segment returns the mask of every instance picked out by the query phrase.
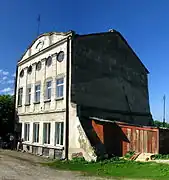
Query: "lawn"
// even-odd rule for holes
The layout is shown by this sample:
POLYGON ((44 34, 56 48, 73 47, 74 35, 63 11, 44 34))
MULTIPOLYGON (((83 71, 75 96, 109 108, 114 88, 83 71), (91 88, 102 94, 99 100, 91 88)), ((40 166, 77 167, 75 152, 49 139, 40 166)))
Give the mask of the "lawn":
POLYGON ((137 178, 148 179, 165 180, 169 180, 169 165, 167 164, 162 164, 151 162, 139 162, 123 160, 117 160, 111 159, 113 160, 108 160, 97 162, 86 162, 81 160, 65 161, 56 161, 45 163, 47 165, 53 168, 67 170, 84 172, 90 175, 116 177, 120 177, 136 179, 137 178))

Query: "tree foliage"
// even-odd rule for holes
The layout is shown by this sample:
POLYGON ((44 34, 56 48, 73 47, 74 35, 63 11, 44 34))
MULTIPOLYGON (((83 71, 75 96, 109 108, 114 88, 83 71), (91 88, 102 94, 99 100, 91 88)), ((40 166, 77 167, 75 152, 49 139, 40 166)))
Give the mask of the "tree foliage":
POLYGON ((14 115, 15 108, 14 103, 14 97, 9 95, 0 95, 0 136, 3 136, 7 134, 8 133, 13 133, 14 129, 14 124, 15 120, 14 115))
POLYGON ((164 123, 164 127, 163 125, 163 122, 156 120, 154 122, 154 126, 157 127, 163 127, 169 128, 169 123, 164 123))

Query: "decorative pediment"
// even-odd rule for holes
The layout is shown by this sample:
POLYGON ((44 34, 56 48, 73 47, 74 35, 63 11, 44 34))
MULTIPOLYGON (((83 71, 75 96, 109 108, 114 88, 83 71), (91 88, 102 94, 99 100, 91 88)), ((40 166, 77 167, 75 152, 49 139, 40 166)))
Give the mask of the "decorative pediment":
POLYGON ((49 46, 50 46, 63 39, 71 33, 72 31, 65 33, 61 33, 55 32, 47 33, 43 34, 36 38, 33 42, 28 48, 21 58, 20 62, 21 61, 22 61, 35 54, 39 52, 40 51, 41 51, 49 46))

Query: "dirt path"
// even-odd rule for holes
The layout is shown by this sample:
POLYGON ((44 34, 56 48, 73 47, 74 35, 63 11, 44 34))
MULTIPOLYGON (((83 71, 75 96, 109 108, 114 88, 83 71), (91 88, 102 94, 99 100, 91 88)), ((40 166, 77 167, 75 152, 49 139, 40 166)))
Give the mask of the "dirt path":
POLYGON ((83 176, 82 174, 78 173, 56 170, 46 167, 41 166, 39 163, 42 162, 48 161, 48 160, 41 157, 34 156, 26 153, 23 153, 11 151, 4 151, 0 150, 0 180, 89 180, 87 179, 94 180, 102 180, 106 178, 104 178, 83 176))

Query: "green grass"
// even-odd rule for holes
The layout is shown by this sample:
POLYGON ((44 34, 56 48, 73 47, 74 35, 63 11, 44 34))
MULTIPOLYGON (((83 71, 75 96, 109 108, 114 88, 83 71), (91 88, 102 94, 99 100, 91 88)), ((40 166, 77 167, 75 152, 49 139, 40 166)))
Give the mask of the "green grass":
POLYGON ((130 178, 134 179, 138 178, 145 179, 168 180, 169 180, 169 165, 165 164, 161 164, 152 162, 145 162, 147 163, 131 161, 123 160, 117 160, 111 159, 113 160, 108 160, 100 162, 91 162, 91 163, 79 160, 80 161, 55 161, 47 163, 44 163, 47 165, 54 168, 59 169, 67 170, 84 172, 89 174, 90 175, 116 177, 130 178))
POLYGON ((164 155, 160 154, 155 154, 154 156, 153 154, 153 159, 160 159, 169 160, 169 154, 164 155))
POLYGON ((130 151, 126 153, 124 157, 128 159, 129 159, 136 153, 134 151, 130 151))

